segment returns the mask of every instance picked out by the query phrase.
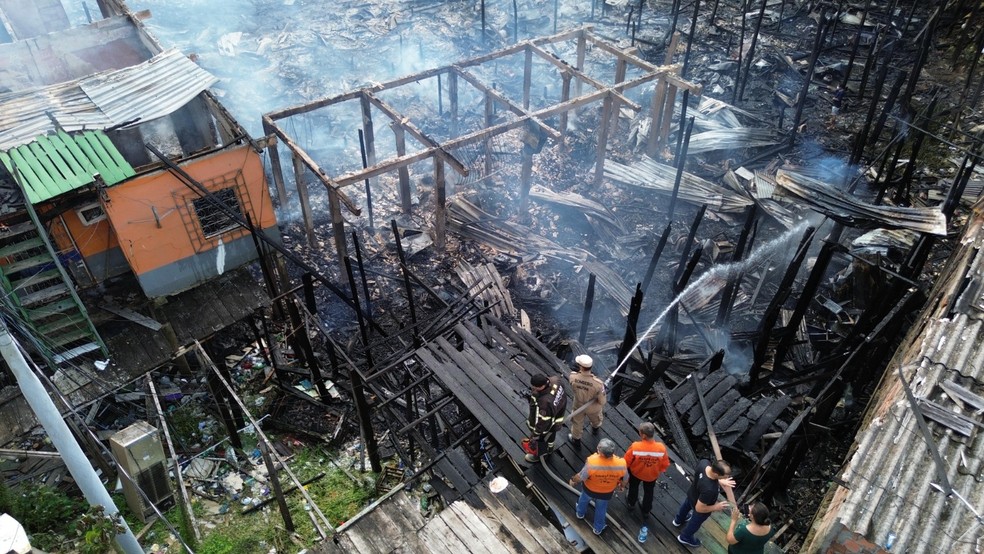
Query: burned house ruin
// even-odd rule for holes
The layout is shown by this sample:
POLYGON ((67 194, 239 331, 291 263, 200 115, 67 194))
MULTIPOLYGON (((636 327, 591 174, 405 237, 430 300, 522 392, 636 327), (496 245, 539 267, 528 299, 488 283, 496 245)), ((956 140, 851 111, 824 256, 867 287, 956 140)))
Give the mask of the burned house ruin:
MULTIPOLYGON (((343 523, 311 510, 318 551, 472 549, 606 552, 639 549, 638 527, 649 525, 648 548, 683 552, 670 521, 699 458, 724 457, 734 464, 739 505, 762 499, 775 510, 775 544, 789 551, 838 552, 845 548, 972 551, 981 534, 975 523, 976 430, 979 425, 976 232, 979 218, 979 38, 977 4, 762 2, 733 5, 602 2, 474 6, 440 2, 402 9, 347 5, 331 23, 322 8, 306 6, 307 18, 261 38, 222 35, 219 48, 267 61, 257 80, 279 69, 294 88, 256 117, 264 137, 253 141, 207 90, 216 79, 175 50, 164 50, 146 33, 139 13, 107 3, 98 33, 124 19, 146 51, 130 60, 6 86, 2 155, 13 206, 7 228, 30 222, 37 236, 6 239, 10 294, 32 337, 49 321, 28 319, 35 301, 50 296, 62 314, 69 299, 45 288, 25 289, 16 279, 56 273, 79 315, 68 315, 77 336, 34 354, 53 368, 75 348, 114 364, 114 395, 143 394, 148 370, 172 383, 180 375, 208 375, 208 399, 235 450, 243 427, 281 432, 337 447, 349 439, 390 492, 343 523), (610 392, 603 433, 625 450, 641 420, 654 421, 675 465, 661 478, 654 513, 643 516, 613 501, 608 532, 599 539, 570 509, 577 493, 564 484, 598 441, 588 437, 580 450, 566 440, 540 465, 523 461, 528 382, 535 372, 564 377, 577 354, 590 354, 610 392), (456 31, 454 57, 413 72, 366 74, 326 85, 324 75, 298 76, 287 57, 315 59, 351 40, 367 53, 371 42, 344 27, 367 28, 388 40, 378 51, 402 60, 416 45, 387 31, 429 24, 456 31), (239 331, 267 367, 260 377, 242 378, 244 357, 209 337, 242 320, 239 331), (235 390, 237 376, 277 397, 265 417, 251 412, 235 390), (86 304, 86 293, 130 280, 132 305, 86 304), (445 504, 432 518, 417 514, 415 495, 445 504), (896 527, 900 513, 919 518, 921 533, 896 527), (144 87, 168 92, 164 101, 139 102, 144 87), (117 315, 104 333, 93 312, 117 315), (497 477, 517 488, 488 492, 497 477), (222 292, 221 308, 202 308, 222 292)), ((257 448, 272 478, 267 500, 287 531, 297 526, 276 476, 296 482, 277 443, 260 431, 257 448)), ((716 513, 700 533, 708 551, 726 550, 729 517, 716 513)), ((45 50, 10 18, 11 60, 45 50)), ((112 399, 77 387, 65 392, 84 408, 112 399)), ((84 368, 53 369, 56 383, 93 372, 84 368)), ((184 452, 171 465, 188 469, 195 453, 184 452)), ((291 2, 258 29, 290 15, 291 2)), ((0 76, 22 74, 14 62, 0 76)))

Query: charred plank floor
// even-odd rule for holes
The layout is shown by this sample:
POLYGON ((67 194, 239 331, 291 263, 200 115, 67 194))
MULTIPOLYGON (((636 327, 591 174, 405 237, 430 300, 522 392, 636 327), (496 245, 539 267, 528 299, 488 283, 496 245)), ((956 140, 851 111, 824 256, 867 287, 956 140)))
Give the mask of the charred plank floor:
MULTIPOLYGON (((612 438, 623 452, 638 436, 636 431, 640 418, 624 405, 607 408, 604 423, 598 437, 586 431, 582 448, 576 449, 566 439, 566 429, 558 435, 558 449, 546 459, 545 465, 525 463, 519 442, 527 435, 526 421, 528 406, 525 396, 531 374, 564 375, 568 371, 563 363, 528 332, 510 327, 495 318, 482 317, 480 325, 466 320, 456 325, 451 336, 438 338, 417 350, 416 355, 474 416, 500 445, 505 453, 524 470, 533 492, 541 497, 583 540, 583 546, 597 553, 651 550, 655 547, 659 552, 692 552, 676 541, 677 530, 670 523, 688 485, 684 474, 689 471, 677 455, 670 452, 675 465, 660 478, 652 512, 644 519, 650 530, 648 543, 640 544, 635 538, 644 520, 638 508, 629 509, 622 493, 609 504, 610 527, 599 537, 593 534, 587 519, 581 522, 573 516, 577 493, 566 486, 566 480, 580 469, 600 438, 612 438)), ((718 514, 703 526, 698 535, 708 552, 725 552, 727 516, 718 514)))

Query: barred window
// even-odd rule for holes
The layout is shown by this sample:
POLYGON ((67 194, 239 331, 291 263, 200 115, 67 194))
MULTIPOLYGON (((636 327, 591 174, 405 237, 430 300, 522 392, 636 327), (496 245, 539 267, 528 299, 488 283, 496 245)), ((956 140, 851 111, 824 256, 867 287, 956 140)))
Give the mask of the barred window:
POLYGON ((215 201, 203 197, 193 200, 193 205, 204 235, 207 238, 226 232, 237 227, 236 221, 229 217, 216 203, 220 203, 242 217, 242 212, 235 188, 231 187, 212 192, 211 196, 215 201))

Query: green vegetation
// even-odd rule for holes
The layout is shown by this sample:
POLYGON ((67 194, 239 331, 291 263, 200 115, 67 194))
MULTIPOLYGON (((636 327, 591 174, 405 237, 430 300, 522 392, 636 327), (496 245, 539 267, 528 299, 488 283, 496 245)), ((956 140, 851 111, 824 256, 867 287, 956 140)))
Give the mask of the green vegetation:
MULTIPOLYGON (((271 504, 265 512, 256 512, 246 515, 236 514, 235 507, 217 527, 205 534, 196 552, 203 554, 222 554, 258 552, 265 552, 275 547, 278 551, 293 550, 311 546, 319 537, 308 514, 309 508, 303 496, 296 491, 287 495, 287 502, 295 528, 296 534, 292 535, 286 531, 283 521, 276 503, 271 504)), ((329 464, 329 455, 317 448, 308 448, 297 452, 289 465, 302 483, 324 471, 325 476, 306 486, 306 490, 334 527, 339 525, 362 510, 372 497, 374 490, 372 481, 354 482, 351 475, 329 464)), ((283 489, 288 489, 293 485, 285 473, 280 473, 283 489)))

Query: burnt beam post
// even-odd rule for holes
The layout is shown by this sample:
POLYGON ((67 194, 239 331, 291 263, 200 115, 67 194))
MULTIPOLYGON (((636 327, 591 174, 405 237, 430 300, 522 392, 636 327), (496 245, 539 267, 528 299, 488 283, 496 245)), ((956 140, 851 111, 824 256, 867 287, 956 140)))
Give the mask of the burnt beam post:
MULTIPOLYGON (((341 204, 338 191, 333 188, 328 189, 329 210, 334 240, 337 254, 340 262, 347 257, 347 248, 344 223, 344 219, 342 215, 341 204)), ((356 311, 360 311, 356 301, 354 304, 356 311)), ((342 279, 346 278, 344 272, 342 272, 342 279)))
POLYGON ((413 328, 412 335, 415 348, 419 348, 421 344, 417 322, 416 310, 412 292, 412 286, 410 280, 409 270, 406 264, 406 260, 399 231, 396 220, 391 220, 391 225, 397 250, 399 262, 403 276, 405 291, 409 307, 412 327, 413 328))
MULTIPOLYGON (((365 450, 369 458, 372 471, 378 473, 382 471, 382 467, 377 443, 373 429, 369 404, 367 400, 364 381, 356 366, 352 363, 349 373, 349 377, 363 441, 365 445, 365 450)), ((360 310, 356 310, 362 340, 365 350, 368 367, 373 366, 367 327, 360 310)), ((353 300, 358 305, 358 291, 355 282, 350 258, 346 257, 344 261, 353 300)))
MULTIPOLYGON (((733 269, 729 271, 728 280, 723 290, 716 321, 717 327, 724 327, 729 319, 735 294, 739 287, 743 276, 743 272, 733 269)), ((731 264, 736 264, 742 260, 751 232, 756 220, 756 204, 749 207, 744 224, 731 259, 731 264)))
POLYGON ((446 201, 446 185, 444 160, 439 157, 433 157, 434 177, 434 186, 435 190, 434 199, 434 244, 437 249, 444 250, 446 243, 446 228, 447 224, 446 201))
POLYGON ((788 142, 789 146, 794 146, 796 139, 798 130, 809 92, 809 89, 826 34, 829 27, 827 20, 827 8, 823 8, 821 11, 813 48, 807 70, 798 99, 788 142))
POLYGON ((310 204, 308 188, 304 178, 305 173, 303 163, 295 153, 292 157, 296 188, 300 204, 306 239, 310 248, 318 249, 316 236, 314 232, 314 228, 312 212, 310 204))
POLYGON ((775 360, 784 360, 795 338, 795 332, 807 310, 813 300, 835 250, 835 244, 826 241, 821 248, 810 274, 798 299, 785 331, 780 339, 775 351, 775 360))
POLYGON ((650 283, 654 274, 656 265, 667 242, 672 228, 672 222, 668 222, 655 248, 642 283, 642 289, 644 293, 647 291, 650 283))
MULTIPOLYGON (((640 283, 637 287, 630 304, 630 309, 627 318, 626 327, 623 339, 617 358, 619 366, 628 366, 628 359, 636 345, 637 339, 637 335, 636 331, 643 298, 643 294, 640 283)), ((610 394, 610 402, 613 407, 620 403, 623 386, 624 375, 627 370, 625 367, 622 372, 615 376, 610 394)))
MULTIPOLYGON (((412 205, 411 190, 409 176, 409 168, 405 165, 401 165, 398 169, 399 183, 398 187, 400 200, 401 210, 403 214, 410 214, 412 210, 412 205)), ((406 146, 405 131, 402 125, 395 122, 391 122, 391 127, 394 133, 395 139, 397 156, 401 157, 406 155, 406 146)))
POLYGON ((594 186, 600 186, 604 176, 604 168, 607 151, 607 147, 609 132, 609 123, 611 118, 613 103, 613 95, 609 93, 605 95, 603 103, 597 136, 596 155, 594 182, 594 186))
MULTIPOLYGON (((776 293, 766 310, 758 329, 758 339, 754 348, 753 362, 750 371, 750 386, 754 387, 758 381, 762 368, 767 356, 767 352, 773 328, 780 314, 780 309, 789 295, 797 273, 807 253, 809 245, 815 233, 815 228, 808 226, 792 259, 787 267, 776 293)), ((774 368, 780 366, 783 360, 775 359, 773 363, 774 368)))
POLYGON ((271 171, 278 196, 278 201, 281 208, 287 207, 288 201, 287 193, 283 175, 283 170, 279 154, 278 143, 274 131, 267 121, 263 121, 263 125, 264 133, 272 138, 268 142, 267 151, 270 161, 271 171))
POLYGON ((688 148, 691 135, 694 124, 694 118, 691 116, 686 128, 684 141, 681 150, 679 164, 678 163, 673 189, 667 214, 667 221, 672 221, 679 194, 679 190, 685 168, 688 148))
POLYGON ((582 345, 585 344, 590 316, 593 305, 594 294, 595 292, 596 277, 594 273, 590 273, 589 279, 584 307, 583 311, 579 336, 579 341, 582 345))

